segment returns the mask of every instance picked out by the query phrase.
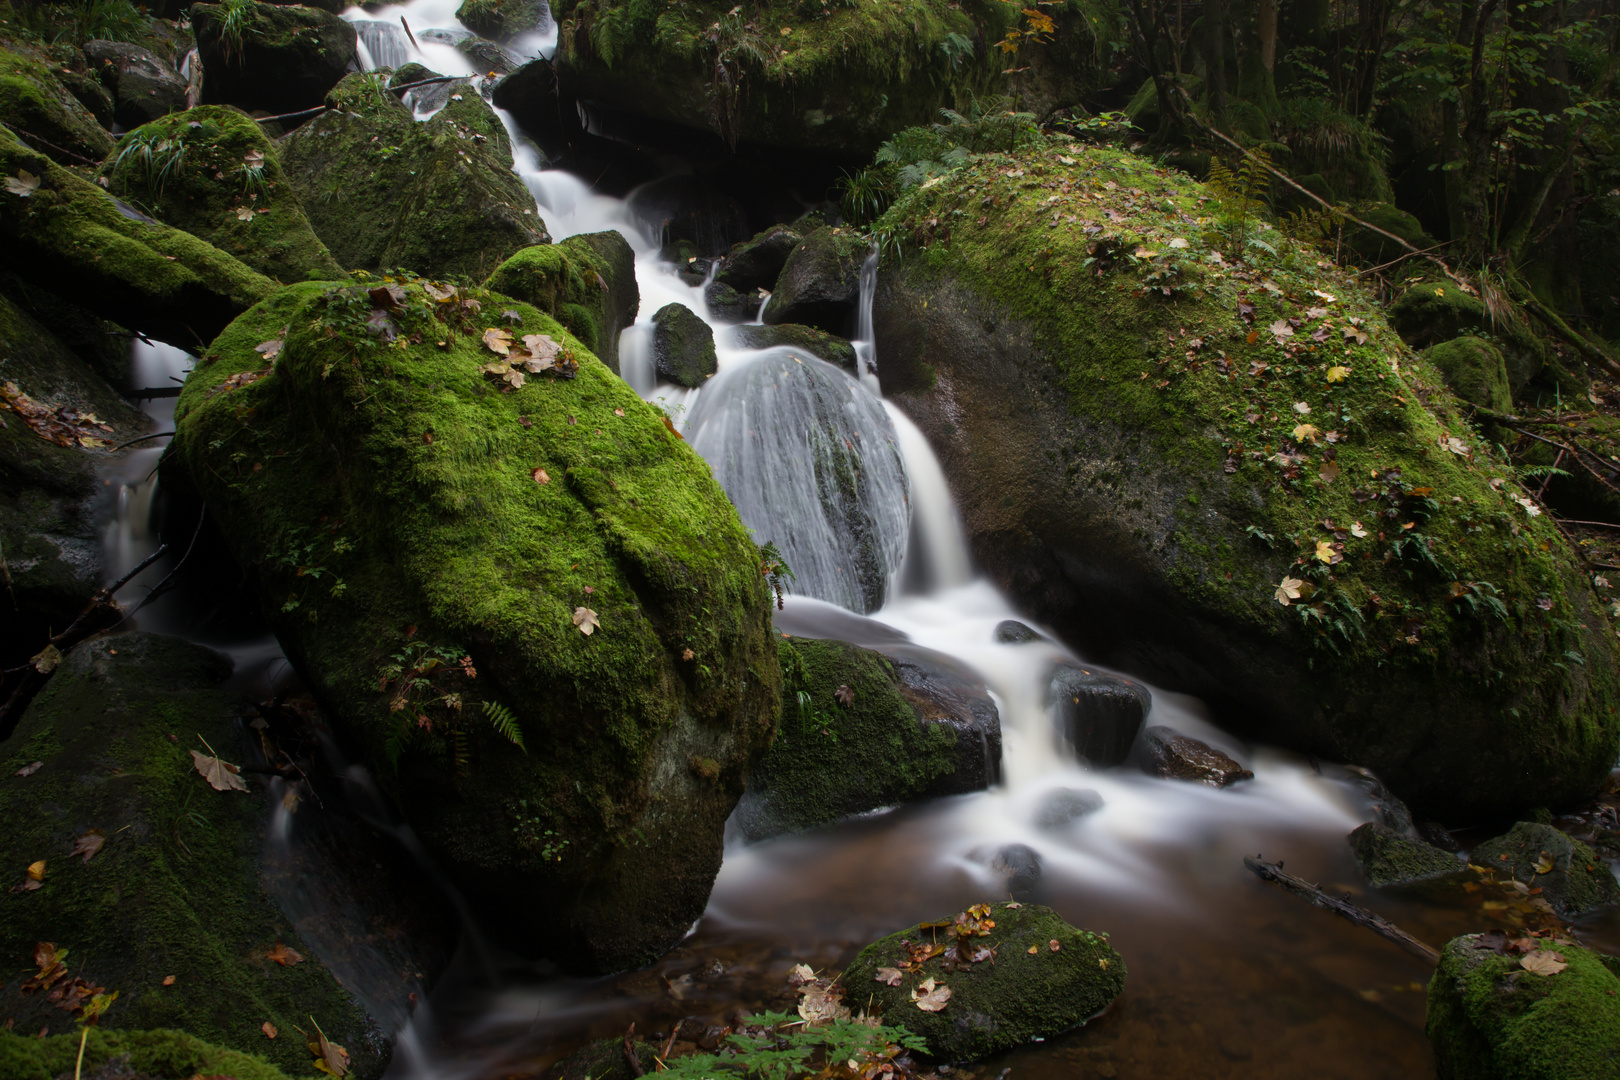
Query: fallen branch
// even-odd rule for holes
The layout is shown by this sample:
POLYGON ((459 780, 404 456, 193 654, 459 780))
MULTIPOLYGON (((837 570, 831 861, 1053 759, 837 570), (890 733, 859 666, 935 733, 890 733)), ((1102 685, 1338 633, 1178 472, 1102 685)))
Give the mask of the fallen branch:
MULTIPOLYGON (((1555 519, 1560 525, 1571 525, 1601 528, 1615 530, 1620 530, 1620 524, 1604 522, 1567 519, 1555 519)), ((1603 568, 1613 569, 1617 568, 1604 566, 1603 568)))
MULTIPOLYGON (((384 87, 389 92, 398 95, 408 90, 427 85, 470 79, 478 76, 439 76, 400 85, 384 87)), ((261 124, 316 115, 331 110, 331 106, 323 105, 295 112, 264 117, 255 117, 255 121, 261 124)))
POLYGON ((156 438, 172 436, 176 433, 170 430, 169 432, 159 432, 141 436, 118 445, 112 448, 115 451, 123 449, 141 442, 156 438))
POLYGON ((627 1067, 633 1076, 640 1077, 645 1075, 645 1070, 640 1062, 634 1046, 634 1037, 635 1023, 632 1021, 623 1037, 623 1054, 627 1067))
POLYGON ((85 165, 99 168, 103 162, 88 158, 56 145, 38 136, 5 121, 0 121, 6 127, 22 138, 36 142, 58 153, 74 159, 80 163, 85 165))
POLYGON ((1267 863, 1258 858, 1244 857, 1244 865, 1263 880, 1277 884, 1308 901, 1314 906, 1334 913, 1359 926, 1370 929, 1431 964, 1438 964, 1439 957, 1438 951, 1408 934, 1392 923, 1373 913, 1323 891, 1319 886, 1284 872, 1281 863, 1267 863))

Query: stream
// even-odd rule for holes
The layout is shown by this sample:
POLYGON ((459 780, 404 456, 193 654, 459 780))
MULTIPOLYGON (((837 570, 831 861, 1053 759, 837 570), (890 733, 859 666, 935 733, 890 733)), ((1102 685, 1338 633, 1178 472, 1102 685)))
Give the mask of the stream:
MULTIPOLYGON (((973 568, 944 473, 918 428, 879 395, 870 332, 875 265, 863 277, 858 376, 788 347, 753 351, 732 346, 729 328, 659 254, 658 223, 638 219, 629 200, 599 195, 581 178, 549 168, 505 114, 517 167, 553 237, 617 229, 634 248, 641 313, 620 340, 621 375, 646 399, 660 405, 709 463, 759 542, 775 541, 798 576, 777 623, 782 632, 871 642, 902 639, 960 660, 983 677, 1000 711, 1004 748, 1000 783, 990 791, 874 813, 805 834, 749 844, 732 835, 705 915, 677 948, 648 969, 588 980, 488 950, 466 926, 456 963, 412 1014, 396 1003, 373 1011, 403 1024, 389 1075, 394 1080, 480 1080, 532 1076, 587 1041, 625 1032, 666 1032, 682 1018, 723 1025, 736 1009, 781 1008, 793 964, 841 969, 869 939, 1007 894, 994 854, 1011 843, 1037 851, 1043 871, 1030 896, 1080 927, 1108 933, 1130 970, 1123 997, 1085 1027, 957 1071, 954 1076, 1075 1079, 1083 1077, 1412 1078, 1434 1072, 1423 1024, 1428 967, 1396 947, 1255 879, 1241 863, 1246 854, 1286 859, 1289 870, 1356 898, 1433 945, 1484 925, 1480 909, 1381 895, 1369 900, 1343 837, 1371 815, 1367 798, 1342 768, 1237 739, 1213 725, 1202 702, 1155 686, 1149 724, 1167 725, 1232 754, 1256 777, 1226 790, 1147 777, 1131 765, 1090 772, 1063 745, 1044 701, 1053 663, 1084 661, 1056 643, 996 644, 995 625, 1022 615, 973 568), (672 301, 684 304, 714 327, 720 371, 696 391, 659 383, 651 361, 651 314, 672 301), (830 499, 817 478, 829 431, 861 456, 856 499, 830 499), (1101 795, 1103 809, 1058 827, 1040 827, 1040 810, 1056 792, 1085 789, 1101 795)), ((422 0, 344 15, 359 26, 364 60, 373 68, 417 60, 444 74, 474 73, 455 45, 457 0, 422 0), (419 49, 398 25, 408 19, 419 49)), ((230 626, 175 599, 141 614, 141 628, 190 635, 232 652, 242 686, 267 687, 290 672, 264 628, 230 626)), ((139 449, 118 463, 118 517, 106 530, 109 578, 151 553, 156 449, 139 449)), ((160 386, 184 375, 191 358, 172 347, 135 343, 136 386, 160 386)), ((278 897, 295 922, 306 907, 342 908, 345 898, 298 892, 296 875, 278 875, 278 897)), ((555 46, 554 25, 507 47, 530 57, 555 46)), ((366 956, 331 966, 364 997, 366 956)), ((171 429, 173 398, 146 404, 160 430, 171 429)), ((173 566, 173 554, 135 583, 150 588, 173 566)), ((1584 935, 1620 941, 1611 921, 1583 928, 1584 935)), ((411 843, 381 805, 364 811, 411 843)), ((271 847, 297 843, 278 819, 271 847)), ((350 768, 353 791, 371 790, 363 769, 350 768)))

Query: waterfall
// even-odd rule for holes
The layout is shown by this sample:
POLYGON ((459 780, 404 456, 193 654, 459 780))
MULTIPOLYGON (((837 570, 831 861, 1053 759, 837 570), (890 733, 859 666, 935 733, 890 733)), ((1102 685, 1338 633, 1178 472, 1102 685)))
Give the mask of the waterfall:
POLYGON ((395 23, 375 20, 355 20, 352 24, 356 29, 360 63, 363 70, 369 71, 381 68, 398 69, 411 60, 413 51, 408 39, 401 26, 395 23))

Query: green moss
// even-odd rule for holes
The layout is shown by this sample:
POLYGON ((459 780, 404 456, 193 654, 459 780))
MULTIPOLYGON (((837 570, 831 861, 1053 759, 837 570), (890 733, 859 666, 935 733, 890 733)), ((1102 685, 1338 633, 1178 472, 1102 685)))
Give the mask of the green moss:
POLYGON ((1568 968, 1548 977, 1522 970, 1519 956, 1504 955, 1481 945, 1481 935, 1467 935, 1448 942, 1428 991, 1427 1032, 1434 1048, 1439 1080, 1583 1080, 1614 1075, 1620 1052, 1620 981, 1606 965, 1605 958, 1575 944, 1546 943, 1564 958, 1568 968))
POLYGON ((795 324, 763 325, 745 324, 731 330, 731 342, 736 347, 761 349, 779 346, 789 346, 803 350, 828 362, 852 371, 856 368, 857 358, 853 344, 842 338, 810 327, 795 324))
POLYGON ((619 332, 634 321, 639 304, 632 249, 617 231, 573 236, 554 244, 525 247, 501 264, 487 280, 484 287, 530 304, 552 316, 617 372, 619 332))
MULTIPOLYGON (((101 159, 112 147, 112 138, 96 121, 94 116, 53 76, 43 57, 0 49, 0 114, 5 116, 9 125, 41 141, 33 143, 42 151, 48 151, 47 142, 81 158, 101 159)), ((15 170, 5 175, 16 176, 15 170)))
POLYGON ((1388 321, 1413 348, 1425 348, 1465 336, 1482 337, 1495 341, 1503 352, 1509 389, 1515 394, 1539 374, 1547 363, 1548 349, 1519 315, 1510 312, 1499 318, 1493 316, 1479 298, 1464 291, 1451 281, 1421 278, 1409 285, 1388 308, 1388 321))
MULTIPOLYGON (((1026 492, 1028 500, 1102 498, 1090 490, 1123 476, 1125 489, 1109 498, 1116 518, 1139 496, 1145 511, 1124 516, 1154 541, 1122 559, 1148 564, 1163 601, 1276 672, 1269 684, 1205 689, 1277 703, 1291 718, 1267 731, 1345 760, 1364 761, 1429 797, 1448 769, 1447 798, 1570 799, 1595 786, 1611 765, 1617 740, 1615 639, 1577 558, 1548 519, 1526 513, 1510 467, 1482 442, 1430 366, 1414 359, 1352 276, 1255 221, 1247 227, 1278 254, 1247 249, 1238 267, 1205 187, 1138 157, 1056 141, 1050 148, 977 157, 929 188, 911 189, 874 229, 888 253, 880 279, 897 339, 882 361, 886 393, 921 393, 928 327, 987 336, 996 355, 1026 356, 1016 391, 1051 403, 1063 420, 1052 453, 1083 468, 1069 485, 1026 492), (1420 741, 1388 697, 1393 679, 1430 694, 1439 678, 1447 686, 1420 741), (1304 579, 1316 592, 1284 607, 1274 595, 1282 577, 1304 579), (1231 576, 1205 555, 1223 540, 1245 553, 1231 576), (1181 495, 1205 488, 1199 507, 1174 526, 1181 495), (1318 543, 1345 545, 1331 564, 1317 559, 1318 543), (1503 751, 1489 767, 1474 750, 1483 743, 1503 751), (1448 763, 1415 764, 1444 744, 1448 763)), ((977 376, 964 359, 953 366, 958 406, 971 415, 962 380, 977 376)), ((989 432, 1012 469, 1025 449, 989 432)))
POLYGON ((678 938, 701 910, 720 857, 720 833, 747 768, 774 728, 779 677, 768 637, 769 605, 754 546, 704 462, 629 388, 548 315, 496 293, 468 295, 482 310, 436 305, 417 281, 399 283, 407 298, 393 346, 366 333, 371 281, 350 287, 293 285, 247 314, 216 340, 186 384, 179 405, 174 454, 201 490, 242 564, 254 572, 281 641, 430 847, 523 947, 561 954, 581 968, 638 963, 678 938), (378 676, 409 639, 471 654, 478 676, 461 686, 464 721, 438 714, 437 734, 418 726, 414 710, 392 712, 378 676), (491 326, 562 341, 580 363, 576 379, 533 378, 518 392, 500 392, 479 367, 494 358, 479 338, 491 326), (497 702, 514 712, 527 754, 481 721, 483 702, 497 702), (265 368, 254 346, 286 332, 273 372, 239 390, 225 387, 228 377, 265 368), (693 754, 721 763, 719 785, 691 775, 693 754), (600 629, 586 637, 572 619, 582 606, 598 612, 600 629))
MULTIPOLYGON (((291 1076, 313 1076, 313 1068, 290 1069, 285 1072, 258 1056, 213 1045, 176 1030, 120 1031, 92 1028, 85 1044, 82 1065, 85 1076, 94 1076, 106 1066, 115 1075, 125 1071, 156 1080, 190 1080, 198 1076, 228 1076, 236 1080, 287 1080, 291 1076)), ((42 1039, 0 1029, 0 1075, 10 1080, 53 1080, 74 1073, 79 1061, 80 1038, 76 1032, 42 1039)))
POLYGON ((1427 350, 1426 359, 1443 373, 1448 386, 1462 399, 1500 412, 1511 412, 1513 403, 1502 350, 1493 343, 1477 337, 1463 337, 1433 345, 1427 350))
POLYGON ((1366 823, 1349 833, 1348 842, 1359 866, 1371 885, 1377 888, 1435 882, 1468 875, 1467 866, 1448 853, 1377 823, 1366 823))
POLYGON ((502 42, 535 29, 546 13, 546 5, 540 0, 465 0, 456 11, 456 19, 479 35, 502 42))
POLYGON ((660 376, 682 386, 692 388, 700 386, 717 371, 717 358, 713 332, 709 325, 687 307, 678 303, 671 303, 659 309, 652 317, 652 356, 655 369, 660 376))
POLYGON ((1544 898, 1565 918, 1574 918, 1602 907, 1620 904, 1620 886, 1608 864, 1583 843, 1546 824, 1521 820, 1506 834, 1479 844, 1471 854, 1471 860, 1496 872, 1539 887, 1544 898))
POLYGON ((850 1001, 872 999, 871 1012, 924 1038, 931 1056, 945 1060, 969 1060, 1030 1041, 1050 1037, 1080 1025, 1109 1005, 1124 989, 1126 965, 1102 934, 1075 929, 1049 908, 1040 905, 999 903, 992 906, 993 929, 987 937, 974 937, 976 947, 996 950, 995 960, 975 963, 966 969, 946 970, 946 956, 937 956, 904 973, 899 986, 892 987, 876 978, 879 967, 902 968, 908 957, 904 942, 950 942, 949 931, 912 927, 866 945, 842 977, 850 1001), (943 1010, 927 1014, 914 1006, 911 991, 928 978, 951 988, 951 998, 943 1010))
MULTIPOLYGON (((241 735, 232 698, 218 686, 230 669, 222 657, 185 642, 144 633, 92 640, 73 652, 26 714, 12 740, 45 764, 30 776, 0 775, 0 817, 10 823, 0 836, 0 860, 10 867, 45 860, 43 887, 0 904, 0 946, 13 973, 26 966, 38 941, 69 950, 69 971, 120 995, 102 1023, 112 1029, 178 1028, 218 1046, 253 1050, 291 1073, 308 1074, 310 1060, 295 1032, 313 1015, 330 1037, 348 1047, 360 1076, 375 1076, 385 1060, 360 1010, 262 892, 258 871, 266 806, 258 795, 212 790, 195 770, 188 748, 206 751, 199 736, 228 759, 240 760, 241 735), (71 856, 76 837, 93 828, 103 831, 107 843, 89 862, 71 856), (278 940, 306 954, 305 962, 285 968, 264 958, 278 940), (259 1029, 268 1020, 286 1034, 272 1043, 259 1029)), ((0 990, 0 1015, 15 1020, 17 1031, 70 1031, 70 1016, 11 978, 0 990)), ((219 1051, 184 1038, 134 1032, 125 1050, 166 1060, 187 1053, 219 1061, 219 1051)))
POLYGON ((301 205, 282 173, 278 150, 254 120, 230 106, 201 106, 162 118, 125 134, 102 170, 113 193, 145 207, 158 218, 203 239, 261 273, 282 282, 342 278, 346 275, 311 229, 301 205))
POLYGON ((475 91, 457 86, 445 108, 423 123, 415 120, 410 110, 385 89, 384 75, 356 74, 346 77, 327 97, 334 107, 284 138, 280 160, 315 230, 340 264, 353 269, 407 268, 419 273, 481 280, 517 251, 549 240, 530 194, 512 170, 511 142, 495 114, 475 91))

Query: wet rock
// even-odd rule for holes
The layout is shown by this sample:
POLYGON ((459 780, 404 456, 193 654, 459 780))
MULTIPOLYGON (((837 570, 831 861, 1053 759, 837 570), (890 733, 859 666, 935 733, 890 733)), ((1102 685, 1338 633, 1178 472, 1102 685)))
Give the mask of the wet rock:
POLYGON ((1059 728, 1080 759, 1095 767, 1105 768, 1120 764, 1126 759, 1151 707, 1151 693, 1140 684, 1124 677, 1097 672, 1061 663, 1052 676, 1047 692, 1047 708, 1055 710, 1059 728))
POLYGON ((1021 622, 1014 620, 1004 620, 995 627, 993 638, 996 642, 1006 644, 1022 644, 1046 640, 1043 635, 1021 622))
POLYGON ((1352 831, 1347 839, 1357 863, 1369 883, 1376 888, 1430 885, 1466 878, 1472 873, 1452 855, 1413 837, 1376 822, 1369 822, 1352 831))
POLYGON ((805 326, 784 324, 780 325, 746 325, 737 327, 731 331, 731 341, 735 347, 758 349, 785 346, 794 347, 850 371, 855 371, 857 358, 854 346, 844 338, 805 326))
POLYGON ((991 862, 991 868, 1003 877, 1007 893, 1016 901, 1027 900, 1041 879, 1043 867, 1040 855, 1035 849, 1023 844, 1011 844, 998 849, 991 862))
POLYGON ((907 644, 910 640, 908 635, 888 625, 852 612, 836 605, 789 595, 782 609, 773 613, 773 625, 781 634, 797 637, 834 639, 882 651, 893 645, 907 644))
POLYGON ((1239 781, 1253 778, 1253 773, 1225 754, 1200 741, 1185 736, 1168 727, 1157 725, 1147 728, 1143 734, 1143 768, 1148 774, 1162 778, 1204 783, 1221 789, 1239 781))
POLYGON ((665 260, 676 263, 676 276, 686 284, 694 287, 703 285, 708 276, 711 264, 709 259, 687 254, 691 249, 684 243, 674 245, 667 245, 660 254, 665 260))
MULTIPOLYGON (((475 333, 441 337, 436 301, 414 281, 391 295, 375 279, 344 287, 312 282, 286 288, 233 324, 208 350, 220 359, 193 372, 181 395, 169 468, 184 469, 239 562, 255 578, 278 638, 339 732, 500 942, 580 971, 617 971, 647 962, 680 939, 703 910, 721 861, 724 824, 773 728, 781 699, 758 551, 704 462, 668 431, 663 416, 582 347, 574 378, 533 377, 522 389, 502 393, 480 369, 492 355, 475 333), (453 661, 439 678, 463 706, 453 712, 438 695, 413 700, 413 716, 389 708, 402 684, 386 671, 390 654, 424 647, 453 661), (297 462, 266 455, 263 469, 221 467, 213 441, 232 436, 245 446, 302 446, 297 462), (347 589, 314 588, 278 556, 301 536, 347 589), (231 390, 226 380, 264 368, 255 346, 281 334, 287 343, 270 375, 231 390), (391 346, 366 328, 375 311, 398 327, 391 346), (340 316, 349 329, 333 337, 323 330, 340 316), (368 461, 359 475, 345 472, 341 461, 368 461)), ((469 289, 482 308, 472 324, 575 341, 556 320, 511 297, 469 289)))
POLYGON ((98 124, 109 129, 115 124, 115 105, 112 97, 94 74, 63 68, 53 73, 60 84, 81 104, 88 110, 98 124))
POLYGON ((248 6, 239 33, 227 37, 224 5, 199 3, 191 8, 191 18, 204 71, 202 103, 233 105, 250 113, 259 109, 276 116, 318 106, 356 62, 357 35, 353 26, 333 13, 314 8, 260 3, 248 6))
POLYGON ((1354 784, 1365 792, 1369 798, 1374 822, 1390 830, 1411 837, 1417 836, 1415 822, 1406 804, 1389 790, 1377 776, 1369 770, 1358 766, 1347 766, 1346 770, 1354 784))
POLYGON ((1549 825, 1520 821, 1506 834, 1478 844, 1469 855, 1472 863, 1492 870, 1499 879, 1507 876, 1542 889, 1541 895, 1561 917, 1569 919, 1620 903, 1620 886, 1606 863, 1584 844, 1549 825))
POLYGON ((149 50, 126 42, 91 40, 83 48, 87 60, 113 98, 115 121, 127 129, 133 129, 167 114, 185 110, 187 83, 175 69, 149 50))
MULTIPOLYGON (((257 1053, 246 1053, 171 1030, 144 1031, 91 1027, 84 1041, 82 1063, 79 1055, 81 1038, 77 1032, 40 1038, 0 1029, 0 1075, 12 1080, 54 1080, 80 1072, 90 1080, 189 1080, 197 1076, 229 1076, 239 1080, 283 1080, 304 1075, 304 1069, 288 1066, 285 1072, 257 1053)), ((123 1003, 128 993, 120 993, 119 1004, 123 1003)))
POLYGON ((555 1063, 542 1074, 539 1080, 631 1080, 640 1075, 654 1075, 658 1067, 655 1059, 661 1047, 638 1039, 633 1045, 641 1072, 630 1070, 624 1050, 623 1037, 598 1040, 555 1063))
POLYGON ((743 294, 762 288, 768 291, 772 290, 791 253, 805 239, 803 234, 789 227, 778 225, 757 234, 748 240, 733 246, 715 278, 743 294))
POLYGON ((490 96, 494 105, 509 112, 522 130, 537 141, 541 147, 550 150, 566 143, 582 131, 576 102, 571 98, 565 101, 559 97, 556 73, 552 65, 543 58, 525 64, 501 78, 494 85, 490 96))
POLYGON ((499 77, 512 73, 525 65, 525 58, 515 51, 493 42, 474 37, 458 40, 455 45, 456 50, 469 60, 479 72, 499 77))
POLYGON ((652 317, 652 353, 655 370, 661 377, 684 387, 698 387, 718 369, 712 328, 690 309, 678 303, 671 303, 658 310, 652 317))
POLYGON ((1100 934, 1073 928, 1047 906, 997 903, 991 906, 995 927, 988 936, 972 938, 977 947, 995 950, 995 960, 947 967, 951 953, 925 961, 919 970, 904 972, 898 987, 877 978, 878 968, 900 968, 908 959, 905 942, 929 941, 929 932, 916 925, 865 946, 844 973, 844 984, 851 999, 872 1000, 872 1014, 881 1014, 887 1024, 902 1024, 925 1040, 932 1056, 945 1061, 971 1060, 1035 1040, 1048 1038, 1078 1026, 1108 1006, 1123 990, 1126 974, 1124 961, 1100 934), (952 990, 946 1009, 928 1014, 917 1009, 911 993, 929 977, 952 990))
MULTIPOLYGON (((358 1077, 378 1077, 389 1058, 386 1039, 262 890, 258 873, 268 809, 261 782, 244 777, 245 791, 214 791, 194 767, 190 749, 241 762, 246 741, 237 703, 220 685, 232 668, 224 656, 179 639, 135 632, 95 639, 72 650, 4 746, 9 759, 44 763, 28 777, 16 776, 16 766, 0 770, 0 858, 6 866, 46 859, 43 887, 0 904, 0 938, 23 958, 34 942, 52 941, 71 950, 71 974, 119 992, 117 1023, 134 1028, 173 1028, 226 1047, 262 1054, 291 1074, 304 1075, 309 1057, 298 1039, 266 1040, 257 1028, 265 1020, 290 1033, 314 1014, 329 1037, 348 1048, 358 1077), (99 829, 105 844, 90 860, 72 857, 76 838, 99 829), (285 968, 265 958, 277 941, 303 955, 303 962, 285 968)), ((28 1031, 64 1027, 66 1018, 42 993, 25 993, 14 980, 0 988, 0 1011, 28 1031)))
POLYGON ((948 667, 918 660, 892 661, 876 652, 836 640, 778 639, 778 656, 783 675, 782 712, 775 742, 748 777, 747 791, 732 820, 750 842, 810 828, 879 808, 987 787, 1000 760, 999 722, 982 687, 975 695, 948 667))
POLYGON ((762 297, 753 293, 741 294, 722 282, 714 281, 706 285, 704 296, 711 317, 732 322, 747 322, 754 319, 761 306, 762 297))
MULTIPOLYGON (((714 257, 727 253, 731 245, 749 236, 746 211, 735 198, 697 176, 677 175, 651 182, 636 189, 627 200, 628 209, 640 220, 657 231, 665 248, 683 243, 689 245, 688 254, 703 257, 714 257)), ((684 256, 675 261, 686 263, 684 256)))
POLYGON ((1455 853, 1461 850, 1461 845, 1453 835, 1440 823, 1433 821, 1422 821, 1417 823, 1417 834, 1420 839, 1429 844, 1442 850, 1455 853))
POLYGON ((41 184, 28 199, 28 212, 8 218, 8 228, 0 233, 0 254, 14 266, 27 266, 30 284, 68 298, 100 317, 182 347, 196 348, 197 335, 210 336, 276 287, 272 281, 204 241, 150 219, 72 171, 25 147, 8 129, 0 128, 0 175, 16 176, 25 171, 41 177, 41 184))
POLYGON ((139 155, 110 159, 104 170, 110 192, 122 198, 138 201, 165 223, 195 235, 261 273, 283 282, 344 279, 348 276, 316 234, 283 171, 278 148, 252 119, 228 106, 203 106, 167 116, 136 130, 128 137, 184 149, 158 183, 156 164, 139 155), (222 173, 235 178, 227 185, 215 178, 222 173))
POLYGON ((531 195, 513 171, 510 141, 497 116, 477 93, 459 87, 442 110, 426 121, 417 122, 409 109, 391 95, 376 93, 372 75, 358 74, 346 78, 328 97, 334 108, 293 131, 281 141, 281 162, 316 232, 340 264, 351 269, 405 268, 430 277, 463 274, 480 281, 521 249, 550 242, 531 195))
POLYGON ((1439 1080, 1578 1080, 1616 1076, 1616 1061, 1620 1059, 1620 982, 1611 966, 1615 960, 1564 940, 1538 942, 1540 949, 1556 953, 1565 967, 1550 976, 1525 970, 1522 955, 1501 932, 1460 936, 1447 943, 1428 987, 1426 1029, 1433 1051, 1439 1080))
POLYGON ((867 254, 865 242, 851 230, 839 228, 823 228, 811 233, 790 253, 763 313, 765 324, 800 323, 832 333, 846 335, 852 333, 856 325, 861 269, 867 254))
MULTIPOLYGON (((10 124, 38 138, 37 150, 65 165, 80 164, 75 158, 102 159, 113 149, 113 139, 97 122, 96 118, 52 73, 48 58, 19 46, 0 50, 0 112, 10 124)), ((14 170, 6 175, 17 175, 14 170)))
POLYGON ((1047 794, 1042 800, 1036 816, 1036 826, 1048 830, 1061 829, 1074 821, 1098 811, 1105 805, 1104 799, 1098 792, 1088 789, 1057 789, 1047 794))
POLYGON ((496 41, 505 41, 538 28, 550 17, 546 0, 465 0, 456 11, 456 19, 476 33, 496 41))
POLYGON ((634 253, 621 234, 612 230, 598 233, 579 234, 550 245, 536 245, 521 250, 499 266, 484 284, 494 291, 531 304, 557 319, 614 371, 618 373, 618 344, 622 329, 634 323, 640 300, 634 265, 634 253))

